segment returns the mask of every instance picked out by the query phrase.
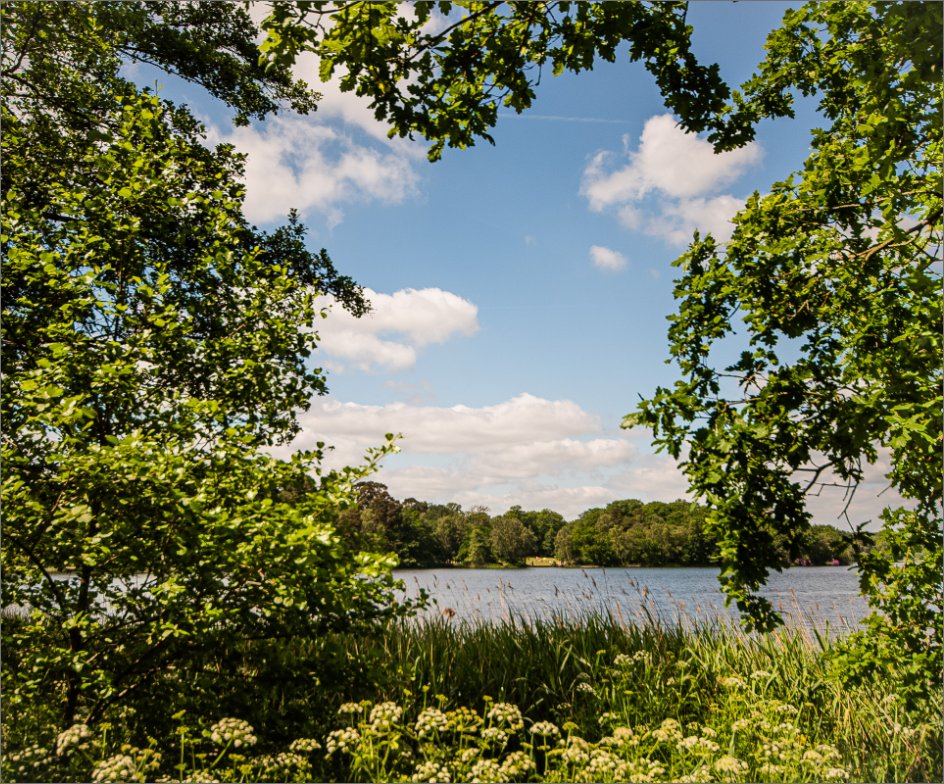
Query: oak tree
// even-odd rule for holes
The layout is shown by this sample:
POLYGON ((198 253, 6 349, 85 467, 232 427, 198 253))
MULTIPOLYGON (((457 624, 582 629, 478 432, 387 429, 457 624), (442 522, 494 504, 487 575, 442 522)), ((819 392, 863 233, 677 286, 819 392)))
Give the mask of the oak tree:
POLYGON ((14 611, 3 623, 4 748, 31 741, 37 715, 54 727, 118 715, 133 724, 133 710, 169 716, 178 695, 201 690, 210 695, 246 674, 213 669, 213 657, 248 641, 302 637, 400 612, 393 602, 392 558, 354 551, 334 533, 333 521, 371 465, 321 476, 318 450, 278 461, 263 448, 290 440, 298 429, 296 413, 326 389, 324 375, 312 362, 324 293, 330 292, 355 314, 368 307, 358 286, 337 272, 327 254, 308 251, 297 218, 269 234, 252 228, 242 215, 242 159, 230 146, 207 147, 201 126, 188 111, 134 86, 119 71, 127 57, 143 59, 197 81, 235 108, 237 119, 266 114, 284 102, 311 109, 317 96, 293 82, 285 69, 261 70, 249 15, 236 5, 211 3, 18 3, 3 4, 2 202, 3 308, 2 462, 4 604, 14 611))

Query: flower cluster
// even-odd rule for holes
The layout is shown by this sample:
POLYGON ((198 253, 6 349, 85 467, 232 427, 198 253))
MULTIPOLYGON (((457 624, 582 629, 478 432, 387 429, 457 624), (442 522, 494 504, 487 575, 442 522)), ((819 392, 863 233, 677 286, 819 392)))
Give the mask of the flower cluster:
POLYGON ((271 755, 265 755, 257 758, 255 763, 257 772, 261 780, 278 782, 306 778, 311 769, 309 761, 297 753, 290 751, 271 755))
POLYGON ((411 778, 412 782, 451 782, 450 774, 447 766, 435 761, 427 761, 420 764, 411 778))
POLYGON ((519 708, 513 704, 500 702, 494 704, 489 710, 487 716, 489 720, 500 726, 505 726, 512 730, 520 730, 524 725, 523 718, 519 708))
POLYGON ((129 754, 119 754, 108 758, 96 765, 92 772, 91 781, 98 783, 145 781, 144 772, 139 772, 134 759, 129 754))
POLYGON ((449 721, 445 713, 437 708, 425 708, 419 715, 415 725, 415 729, 419 737, 426 737, 447 730, 449 721))
POLYGON ((500 782, 504 782, 508 779, 503 772, 502 766, 496 761, 492 759, 481 759, 472 766, 469 779, 472 784, 496 784, 500 782))
POLYGON ((451 710, 447 713, 448 729, 455 732, 474 733, 482 726, 483 722, 482 718, 476 713, 463 705, 458 708, 451 710))
POLYGON ((340 729, 330 732, 325 743, 327 753, 329 756, 338 751, 346 752, 352 750, 359 744, 361 737, 357 729, 350 727, 340 729))
POLYGON ((74 748, 79 749, 87 747, 89 740, 92 736, 90 728, 83 723, 73 725, 59 734, 56 739, 55 744, 55 752, 57 756, 62 756, 70 749, 74 748))
POLYGON ((290 751, 298 754, 309 754, 321 748, 321 744, 317 740, 310 738, 299 738, 291 742, 289 749, 290 751))
POLYGON ((707 737, 692 735, 684 738, 676 744, 677 749, 681 751, 705 752, 710 753, 717 752, 720 748, 718 744, 707 737))
POLYGON ((531 758, 521 751, 516 751, 510 753, 502 763, 500 769, 505 781, 509 781, 526 775, 534 769, 534 763, 531 758))
POLYGON ((652 732, 652 736, 658 741, 668 743, 675 743, 681 740, 682 737, 679 724, 675 719, 668 718, 663 721, 660 726, 652 732))
POLYGON ((252 727, 248 722, 237 718, 223 718, 212 726, 209 733, 209 737, 216 745, 223 746, 229 744, 236 748, 255 745, 257 740, 252 727))
POLYGON ((560 729, 553 723, 545 721, 540 721, 533 724, 530 729, 531 734, 546 737, 555 737, 560 735, 560 729))
POLYGON ((15 773, 18 778, 25 778, 29 780, 40 780, 33 774, 49 760, 51 756, 49 750, 37 744, 34 744, 16 752, 5 754, 4 771, 15 773))
POLYGON ((499 746, 503 746, 508 742, 509 736, 508 732, 498 727, 486 727, 481 730, 481 737, 488 742, 492 743, 499 746))
POLYGON ((371 709, 369 718, 371 726, 376 730, 388 730, 402 718, 402 709, 396 703, 387 701, 376 705, 371 709))
POLYGON ((748 770, 748 765, 743 761, 731 755, 724 755, 714 762, 714 770, 720 774, 724 780, 732 780, 745 774, 748 770))

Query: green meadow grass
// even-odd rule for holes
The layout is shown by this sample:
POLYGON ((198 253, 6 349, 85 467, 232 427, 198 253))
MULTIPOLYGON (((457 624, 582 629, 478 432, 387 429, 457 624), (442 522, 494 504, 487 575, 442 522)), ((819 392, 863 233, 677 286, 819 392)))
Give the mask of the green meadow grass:
MULTIPOLYGON (((307 643, 285 642, 277 654, 307 676, 294 683, 270 683, 263 698, 239 708, 237 703, 180 714, 175 734, 146 742, 77 729, 59 742, 68 752, 46 770, 52 780, 374 781, 939 781, 942 773, 942 731, 939 707, 907 716, 891 682, 872 682, 853 689, 841 686, 831 668, 829 639, 798 629, 751 636, 730 625, 679 627, 650 620, 634 625, 600 613, 580 620, 557 619, 474 624, 446 618, 393 624, 374 635, 342 634, 307 643)), ((259 649, 247 650, 239 666, 247 685, 263 673, 259 649)), ((12 780, 25 780, 43 769, 19 758, 5 767, 12 780)))

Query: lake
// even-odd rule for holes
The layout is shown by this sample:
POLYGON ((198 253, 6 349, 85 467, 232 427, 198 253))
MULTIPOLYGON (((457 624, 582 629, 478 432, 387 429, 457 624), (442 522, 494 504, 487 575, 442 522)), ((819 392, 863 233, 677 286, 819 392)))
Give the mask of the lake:
MULTIPOLYGON (((456 620, 472 622, 546 618, 557 615, 574 619, 591 612, 608 612, 627 623, 644 620, 647 612, 665 621, 712 623, 738 619, 737 609, 725 607, 715 568, 572 568, 536 567, 517 569, 458 569, 396 570, 397 577, 405 582, 407 596, 415 597, 424 587, 436 603, 420 614, 426 617, 453 613, 456 620)), ((788 624, 814 628, 836 636, 856 627, 869 612, 865 601, 859 594, 857 573, 846 566, 798 567, 772 574, 762 594, 783 612, 788 624)))

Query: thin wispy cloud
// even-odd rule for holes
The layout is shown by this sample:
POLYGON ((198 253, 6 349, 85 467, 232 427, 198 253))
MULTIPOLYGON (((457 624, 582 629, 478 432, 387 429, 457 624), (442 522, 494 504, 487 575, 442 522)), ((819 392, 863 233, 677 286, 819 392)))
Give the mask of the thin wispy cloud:
POLYGON ((527 120, 554 122, 565 122, 588 123, 626 125, 634 124, 629 121, 610 118, 588 117, 553 115, 532 114, 528 113, 521 114, 513 113, 500 113, 498 116, 503 119, 508 118, 527 120))

